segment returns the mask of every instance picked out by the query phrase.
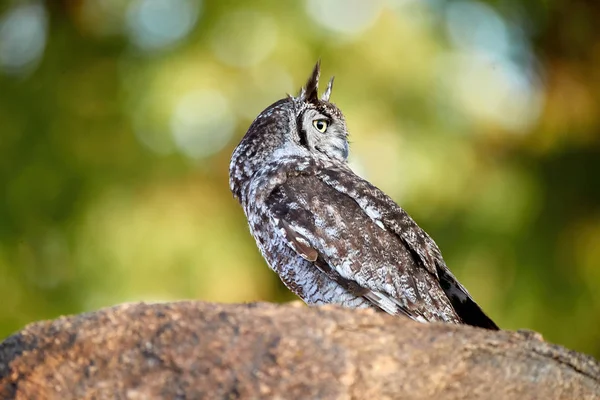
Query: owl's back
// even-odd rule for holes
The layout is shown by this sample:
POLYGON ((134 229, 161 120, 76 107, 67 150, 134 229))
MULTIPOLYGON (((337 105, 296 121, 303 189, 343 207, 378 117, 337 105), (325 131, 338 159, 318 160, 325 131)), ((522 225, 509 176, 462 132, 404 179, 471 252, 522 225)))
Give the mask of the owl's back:
POLYGON ((278 205, 272 208, 273 215, 284 220, 305 235, 322 256, 323 261, 333 266, 347 279, 360 282, 361 286, 370 288, 402 302, 408 311, 427 321, 459 322, 460 320, 446 295, 440 287, 435 276, 418 264, 410 250, 397 235, 376 222, 366 214, 353 198, 337 191, 307 171, 307 173, 287 177, 286 181, 274 190, 268 200, 271 204, 278 205))

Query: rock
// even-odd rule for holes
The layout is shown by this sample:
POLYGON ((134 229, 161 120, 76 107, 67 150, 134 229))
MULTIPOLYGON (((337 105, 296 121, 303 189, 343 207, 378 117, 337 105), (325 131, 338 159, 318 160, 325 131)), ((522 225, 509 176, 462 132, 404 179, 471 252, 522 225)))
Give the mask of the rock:
POLYGON ((282 305, 264 304, 227 305, 198 302, 180 302, 159 304, 126 304, 94 312, 32 324, 0 343, 0 399, 254 399, 483 399, 600 399, 600 364, 592 358, 540 340, 537 335, 504 331, 496 332, 464 326, 419 323, 369 310, 350 310, 333 307, 310 308, 295 304, 282 305))

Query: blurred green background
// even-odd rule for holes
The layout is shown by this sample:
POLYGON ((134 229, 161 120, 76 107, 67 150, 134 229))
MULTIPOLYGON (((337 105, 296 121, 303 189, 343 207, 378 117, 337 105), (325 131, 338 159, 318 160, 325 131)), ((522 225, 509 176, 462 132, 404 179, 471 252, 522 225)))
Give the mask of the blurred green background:
POLYGON ((345 112, 352 140, 351 162, 354 169, 396 199, 439 244, 449 266, 493 319, 505 329, 529 328, 541 332, 546 339, 600 357, 600 33, 600 6, 594 1, 403 1, 321 0, 291 1, 109 0, 3 1, 0 8, 0 339, 32 321, 133 301, 159 301, 189 298, 223 302, 286 301, 294 298, 265 265, 248 231, 244 215, 228 190, 228 163, 232 151, 255 116, 269 104, 300 88, 320 56, 324 77, 337 76, 332 99, 345 112))

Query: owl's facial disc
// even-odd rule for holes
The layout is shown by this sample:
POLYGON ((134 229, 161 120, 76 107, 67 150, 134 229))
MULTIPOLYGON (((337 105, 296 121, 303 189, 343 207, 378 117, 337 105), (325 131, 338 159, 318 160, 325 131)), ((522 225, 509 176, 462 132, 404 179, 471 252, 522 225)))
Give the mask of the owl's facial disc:
POLYGON ((320 61, 318 61, 306 83, 297 97, 291 97, 296 115, 297 134, 294 139, 297 144, 311 152, 318 152, 335 159, 346 161, 348 154, 348 146, 346 126, 342 113, 336 106, 329 102, 334 81, 333 76, 329 81, 326 89, 321 98, 318 97, 318 87, 320 72, 320 61))
MULTIPOLYGON (((312 107, 304 110, 301 115, 298 122, 298 141, 299 145, 306 148, 311 152, 319 152, 329 157, 343 161, 347 160, 348 154, 348 146, 346 128, 343 119, 335 115, 329 114, 324 106, 322 111, 312 107)), ((328 107, 334 108, 333 104, 328 107)))

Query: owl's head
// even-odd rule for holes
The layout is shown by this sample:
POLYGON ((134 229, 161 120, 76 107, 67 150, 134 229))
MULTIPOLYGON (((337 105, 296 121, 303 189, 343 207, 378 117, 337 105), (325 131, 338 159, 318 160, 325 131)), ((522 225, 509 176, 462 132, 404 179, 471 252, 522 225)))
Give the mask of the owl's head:
POLYGON ((320 62, 317 62, 307 82, 297 97, 288 97, 294 106, 293 112, 295 117, 296 128, 290 138, 295 144, 307 149, 311 152, 317 152, 334 159, 345 161, 348 156, 348 134, 344 117, 342 113, 334 104, 329 102, 332 91, 334 77, 330 79, 322 96, 318 97, 318 88, 320 72, 320 62))
POLYGON ((233 191, 249 178, 266 163, 288 156, 310 157, 318 155, 345 162, 348 156, 348 136, 345 120, 340 110, 329 101, 332 92, 333 78, 330 79, 322 96, 318 97, 318 87, 320 71, 320 62, 317 62, 306 84, 295 97, 289 95, 266 108, 253 122, 242 140, 233 153, 230 166, 230 184, 233 191))

